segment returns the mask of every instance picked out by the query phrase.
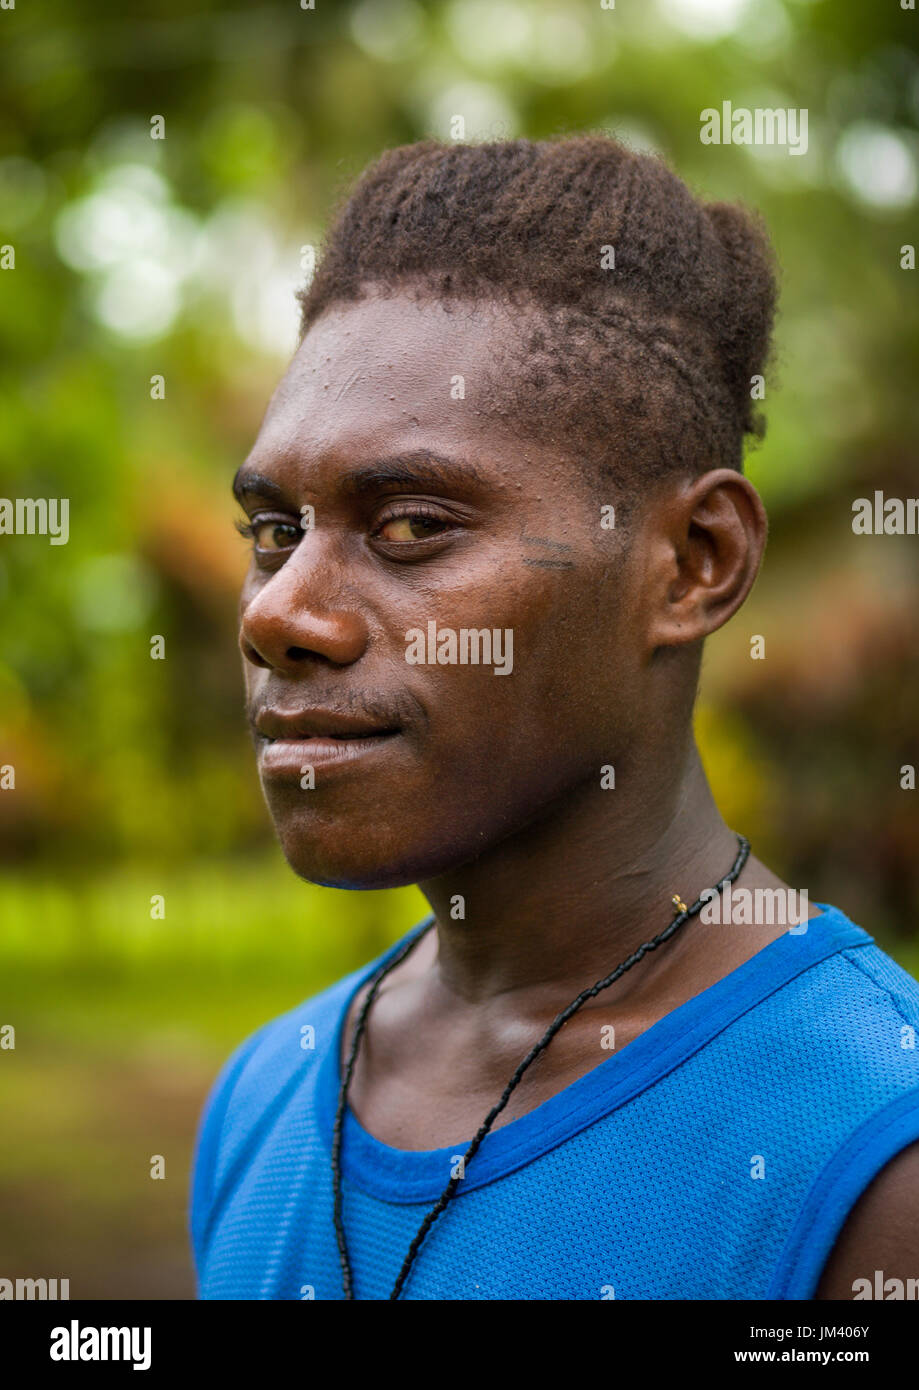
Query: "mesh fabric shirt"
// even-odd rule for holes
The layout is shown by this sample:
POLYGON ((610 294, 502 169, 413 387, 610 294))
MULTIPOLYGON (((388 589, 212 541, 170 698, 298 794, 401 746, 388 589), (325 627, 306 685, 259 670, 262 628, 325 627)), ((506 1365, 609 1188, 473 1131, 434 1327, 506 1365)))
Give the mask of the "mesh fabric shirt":
MULTIPOLYGON (((412 1300, 793 1299, 812 1297, 835 1239, 859 1195, 889 1160, 919 1136, 919 985, 836 908, 822 906, 801 933, 787 932, 723 979, 688 1001, 539 1107, 489 1134, 421 1248, 401 1296, 412 1300)), ((348 1006, 357 989, 402 943, 376 961, 263 1027, 239 1046, 214 1083, 199 1128, 189 1216, 200 1295, 203 1299, 340 1299, 344 1295, 332 1213, 331 1146, 340 1075, 340 1039, 348 1006)), ((357 1299, 386 1299, 422 1219, 438 1198, 472 1136, 435 1151, 399 1151, 374 1139, 348 1109, 343 1128, 343 1218, 357 1299)))

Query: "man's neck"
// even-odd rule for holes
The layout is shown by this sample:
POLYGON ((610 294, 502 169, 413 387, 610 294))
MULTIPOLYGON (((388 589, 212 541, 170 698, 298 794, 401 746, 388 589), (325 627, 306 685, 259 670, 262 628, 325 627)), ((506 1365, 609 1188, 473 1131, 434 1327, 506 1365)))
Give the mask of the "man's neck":
POLYGON ((600 791, 597 784, 570 797, 565 804, 463 867, 420 885, 437 918, 437 971, 441 982, 452 994, 473 1004, 507 993, 572 993, 604 975, 643 942, 661 931, 675 913, 674 894, 688 904, 724 877, 737 855, 737 840, 715 807, 695 746, 691 745, 675 774, 628 800, 619 790, 600 791), (461 902, 464 916, 457 920, 456 903, 461 902))

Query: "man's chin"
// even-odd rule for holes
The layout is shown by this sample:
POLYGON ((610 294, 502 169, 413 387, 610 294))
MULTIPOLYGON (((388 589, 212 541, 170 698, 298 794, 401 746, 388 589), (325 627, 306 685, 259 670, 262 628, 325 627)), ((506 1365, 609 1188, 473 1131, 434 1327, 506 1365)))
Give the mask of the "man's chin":
POLYGON ((388 889, 415 885, 419 880, 418 875, 409 870, 386 864, 349 861, 319 862, 311 856, 296 855, 285 851, 285 856, 294 873, 303 880, 317 886, 348 890, 369 891, 388 889))
POLYGON ((421 833, 414 839, 410 834, 400 843, 373 835, 368 828, 346 827, 325 824, 321 828, 288 825, 276 826, 281 847, 289 865, 297 876, 317 886, 370 891, 413 886, 431 882, 466 865, 482 853, 482 843, 471 845, 445 834, 439 840, 421 833))
POLYGON ((289 865, 297 876, 317 886, 368 891, 408 886, 418 882, 420 863, 417 856, 406 852, 404 848, 384 841, 368 827, 329 822, 319 825, 276 821, 275 826, 282 850, 289 865))

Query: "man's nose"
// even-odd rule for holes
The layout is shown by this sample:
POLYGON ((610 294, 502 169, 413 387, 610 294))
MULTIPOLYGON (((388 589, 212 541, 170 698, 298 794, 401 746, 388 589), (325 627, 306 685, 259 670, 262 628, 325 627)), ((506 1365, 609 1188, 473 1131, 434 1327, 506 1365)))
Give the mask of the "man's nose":
POLYGON ((307 536, 290 558, 241 606, 239 644, 245 660, 258 667, 299 673, 311 659, 342 666, 356 662, 366 649, 369 633, 368 624, 341 582, 341 570, 317 544, 315 536, 307 536))

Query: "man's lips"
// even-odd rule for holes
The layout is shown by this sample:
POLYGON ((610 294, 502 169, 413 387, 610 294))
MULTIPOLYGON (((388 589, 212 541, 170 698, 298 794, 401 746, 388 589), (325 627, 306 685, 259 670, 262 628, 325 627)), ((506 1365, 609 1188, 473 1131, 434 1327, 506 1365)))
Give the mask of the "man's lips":
POLYGON ((377 737, 400 732, 400 727, 396 721, 387 722, 316 708, 293 711, 265 708, 257 713, 252 722, 257 733, 269 743, 280 740, 299 742, 316 739, 339 739, 346 740, 377 737))
POLYGON ((261 710, 252 721, 257 738, 261 775, 300 775, 305 766, 324 769, 366 757, 391 744, 402 731, 398 725, 322 709, 287 711, 269 708, 261 710))

